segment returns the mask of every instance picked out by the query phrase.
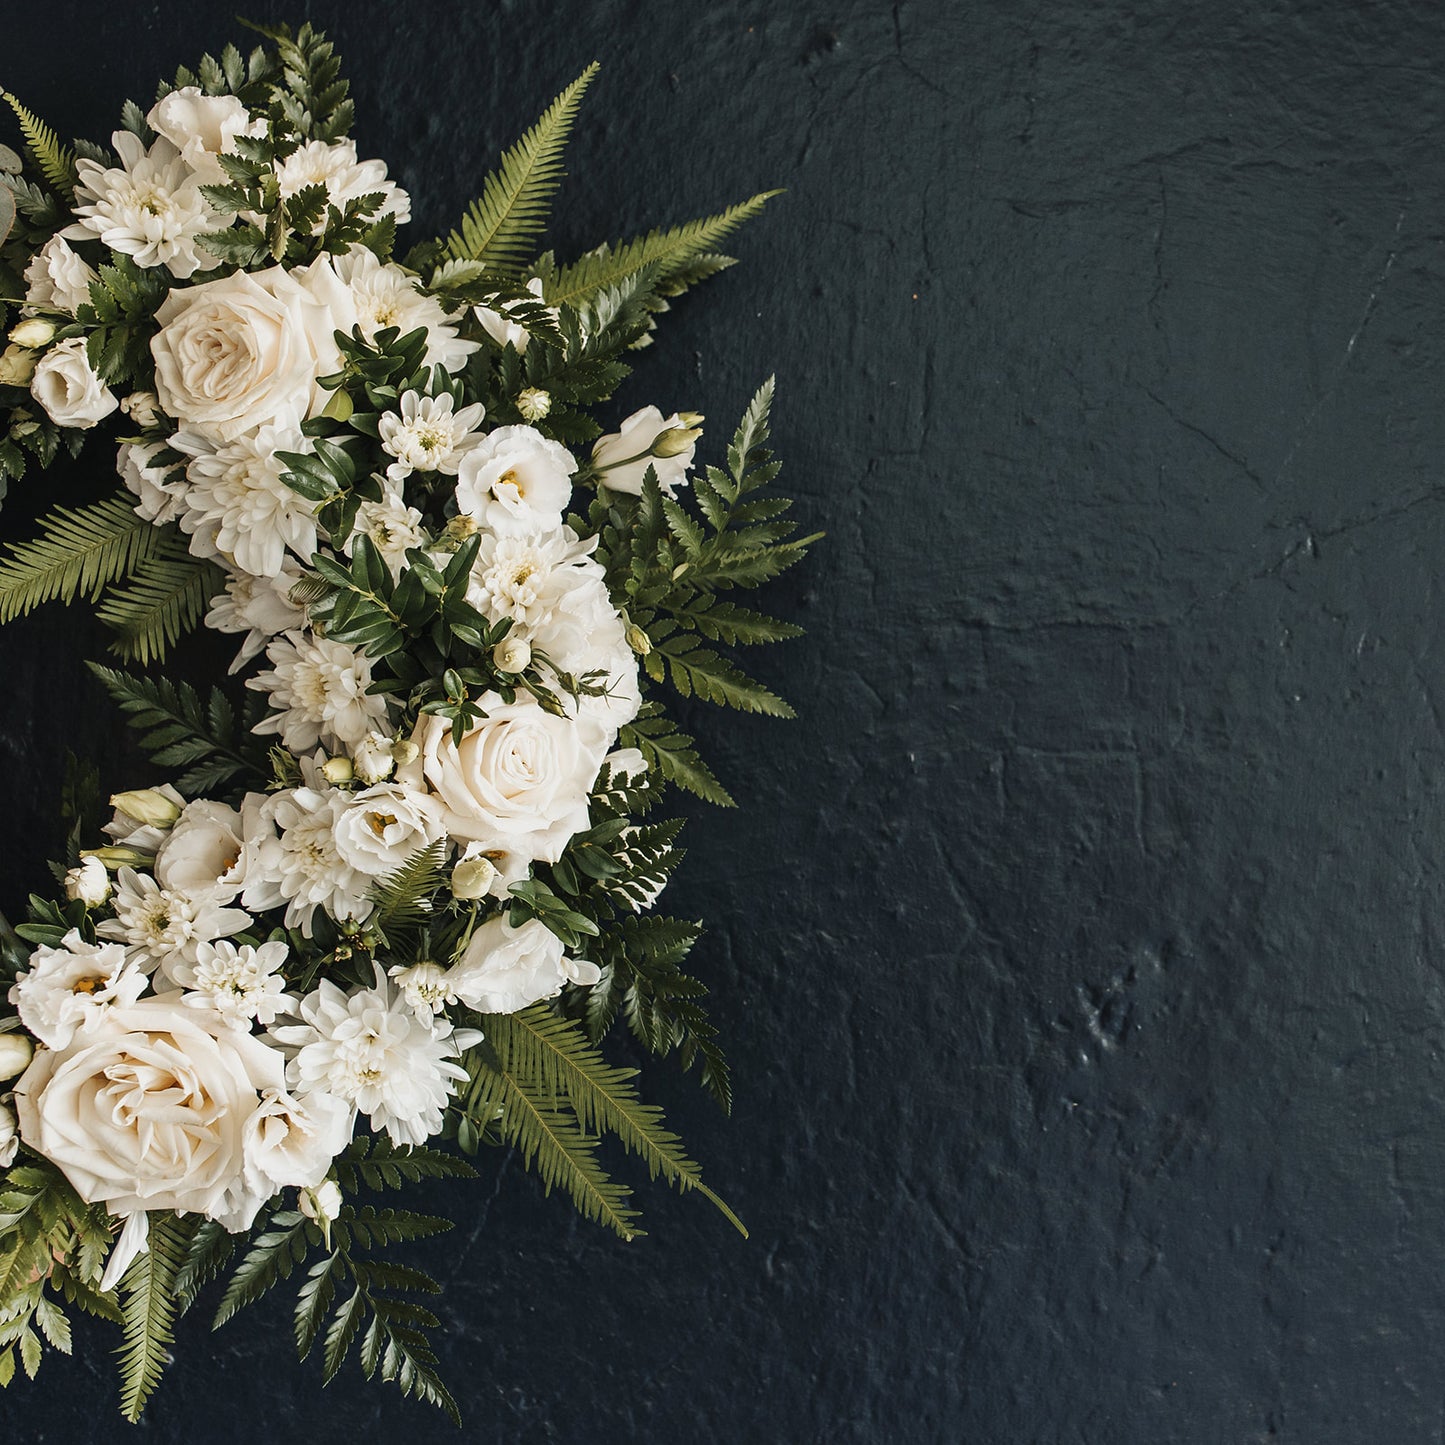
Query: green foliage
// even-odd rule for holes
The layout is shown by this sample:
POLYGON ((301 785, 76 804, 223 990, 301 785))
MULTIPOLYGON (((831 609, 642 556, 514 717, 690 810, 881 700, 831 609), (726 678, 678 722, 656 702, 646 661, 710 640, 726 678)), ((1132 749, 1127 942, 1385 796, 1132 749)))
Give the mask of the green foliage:
POLYGON ((248 27, 275 43, 280 72, 268 82, 272 103, 297 134, 308 140, 335 141, 346 134, 354 119, 354 104, 348 97, 349 84, 341 76, 341 62, 325 35, 307 22, 293 35, 288 25, 265 26, 243 21, 248 27))
POLYGON ((154 366, 149 344, 155 332, 154 314, 169 293, 169 276, 162 268, 141 268, 129 256, 115 254, 113 264, 102 264, 89 287, 89 301, 77 307, 76 320, 88 329, 86 344, 89 362, 103 381, 112 386, 127 384, 149 388, 154 380, 154 366))
POLYGON ((143 665, 162 658, 181 636, 199 623, 211 599, 223 588, 224 575, 212 561, 192 556, 180 537, 170 531, 161 531, 155 553, 139 562, 129 585, 111 590, 97 608, 97 617, 118 634, 110 649, 125 661, 135 661, 143 665))
POLYGON ((267 776, 266 757, 250 735, 239 728, 232 703, 219 688, 213 687, 205 704, 190 683, 174 683, 166 678, 141 678, 91 662, 87 664, 125 715, 128 724, 140 734, 139 741, 159 767, 185 769, 175 780, 175 787, 188 797, 210 794, 239 775, 261 780, 267 776))
POLYGON ((57 191, 68 195, 75 182, 75 154, 61 145, 55 132, 24 107, 14 95, 0 90, 0 95, 16 115, 29 152, 47 183, 57 191))
POLYGON ((34 1378, 43 1355, 42 1340, 61 1353, 71 1353, 71 1329, 60 1299, 113 1321, 121 1319, 112 1295, 100 1293, 98 1286, 110 1240, 108 1217, 103 1209, 83 1203, 54 1165, 41 1161, 16 1165, 0 1182, 0 1386, 7 1386, 14 1376, 18 1359, 28 1377, 34 1378))
POLYGON ((198 1223, 198 1217, 154 1212, 149 1215, 149 1247, 131 1263, 121 1283, 123 1327, 123 1344, 117 1352, 121 1376, 121 1406, 124 1417, 133 1423, 138 1420, 169 1359, 168 1347, 173 1343, 176 1312, 175 1283, 187 1252, 190 1238, 198 1223))
POLYGON ((637 718, 619 732, 619 746, 639 748, 650 768, 655 768, 669 781, 700 798, 719 806, 735 807, 734 800, 695 750, 693 737, 680 731, 655 701, 644 704, 637 718))
POLYGON ((94 602, 109 583, 133 576, 142 562, 158 554, 163 532, 136 514, 130 494, 122 492, 80 509, 58 508, 39 519, 40 537, 34 541, 11 546, 0 564, 0 623, 9 622, 55 597, 69 604, 78 594, 94 602))
POLYGON ((454 261, 474 261, 484 269, 512 276, 520 272, 532 253, 531 247, 545 226, 551 200, 562 178, 561 155, 584 94, 599 67, 595 62, 554 100, 533 127, 502 157, 499 168, 486 177, 481 195, 468 209, 459 226, 446 240, 445 254, 454 261))
POLYGON ((344 1192, 354 1194, 363 1190, 400 1189, 404 1184, 429 1179, 456 1177, 475 1177, 476 1171, 464 1160, 452 1154, 422 1146, 398 1146, 385 1134, 371 1136, 357 1135, 335 1161, 332 1172, 344 1192))

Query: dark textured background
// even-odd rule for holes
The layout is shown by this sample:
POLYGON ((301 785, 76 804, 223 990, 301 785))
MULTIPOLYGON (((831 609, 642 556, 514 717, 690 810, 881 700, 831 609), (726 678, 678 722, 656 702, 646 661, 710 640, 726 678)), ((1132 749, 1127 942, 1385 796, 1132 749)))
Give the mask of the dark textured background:
MULTIPOLYGON (((754 1233, 744 1244, 701 1202, 643 1188, 650 1237, 629 1247, 578 1221, 505 1157, 478 1186, 445 1194, 462 1226, 425 1252, 449 1283, 443 1363, 477 1441, 523 1442, 1430 1442, 1445 1433, 1445 1163, 1439 782, 1445 763, 1439 561, 1444 556, 1442 9, 1429 3, 799 3, 253 4, 253 14, 327 23, 350 63, 363 153, 383 154, 414 197, 422 233, 452 219, 491 159, 589 59, 601 59, 554 238, 566 252, 779 184, 790 192, 736 242, 745 263, 680 305, 619 403, 705 410, 714 451, 760 377, 778 370, 777 440, 807 524, 831 538, 773 597, 811 632, 758 664, 802 708, 801 724, 693 716, 740 809, 697 824, 669 906, 712 924, 698 955, 738 1071, 732 1123, 663 1066, 649 1085, 754 1233)), ((348 1374, 324 1395, 294 1359, 281 1306, 213 1336, 192 1332, 142 1431, 114 1424, 112 1369, 99 1344, 0 1401, 17 1438, 211 1441, 457 1438, 422 1409, 348 1374)), ((80 612, 49 612, 2 633, 5 908, 38 880, 64 743, 98 755, 115 787, 139 776, 79 659, 104 643, 80 612)), ((236 32, 200 5, 54 1, 4 8, 0 79, 68 133, 106 134, 121 99, 236 32)), ((54 474, 4 513, 12 536, 26 505, 85 488, 54 474)))

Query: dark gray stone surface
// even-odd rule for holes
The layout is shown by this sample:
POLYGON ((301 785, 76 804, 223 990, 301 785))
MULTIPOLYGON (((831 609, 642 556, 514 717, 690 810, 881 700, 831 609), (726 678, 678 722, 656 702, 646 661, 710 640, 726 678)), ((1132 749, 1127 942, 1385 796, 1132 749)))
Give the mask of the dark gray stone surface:
MULTIPOLYGON (((1290 1442, 1439 1441, 1445 1413, 1439 1342, 1445 1299, 1440 820, 1445 294, 1444 11, 1426 3, 1012 4, 272 4, 252 13, 328 24, 350 64, 363 151, 385 155, 416 201, 421 232, 451 220, 493 156, 587 60, 601 59, 554 238, 567 251, 779 184, 790 192, 736 243, 744 264, 680 305, 618 405, 696 406, 711 417, 713 445, 765 373, 778 371, 777 441, 807 522, 831 538, 774 596, 811 634, 759 663, 804 714, 800 725, 693 715, 741 809, 699 819, 670 906, 711 922, 699 955, 739 1076, 732 1122, 663 1067, 649 1085, 754 1233, 744 1244, 702 1202, 643 1191, 651 1236, 628 1248, 579 1221, 504 1157, 478 1186, 441 1192, 461 1228, 424 1252, 448 1284, 443 1361, 475 1439, 502 1442, 1290 1442)), ((457 1439, 423 1410, 348 1374, 325 1393, 295 1361, 279 1306, 212 1337, 193 1331, 140 1432, 114 1421, 111 1365, 98 1335, 0 1403, 17 1439, 457 1439)), ((9 783, 2 906, 38 881, 63 744, 96 754, 116 787, 138 776, 107 706, 78 665, 104 644, 75 611, 44 614, 0 634, 0 751, 9 783)), ((106 133, 121 99, 235 32, 206 6, 57 0, 4 13, 0 79, 68 133, 106 133)), ((0 524, 12 536, 26 506, 85 492, 85 470, 36 482, 0 524)))

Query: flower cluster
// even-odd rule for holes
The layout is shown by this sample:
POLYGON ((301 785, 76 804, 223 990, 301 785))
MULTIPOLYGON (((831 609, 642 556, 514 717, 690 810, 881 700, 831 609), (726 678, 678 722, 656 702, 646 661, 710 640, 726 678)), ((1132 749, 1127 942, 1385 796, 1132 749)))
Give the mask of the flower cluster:
MULTIPOLYGON (((701 1187, 695 1167, 594 1048, 620 1013, 655 1052, 679 1051, 725 1104, 728 1072, 681 961, 698 928, 649 914, 675 862, 677 824, 640 821, 669 782, 722 802, 727 795, 646 689, 668 681, 684 694, 777 714, 785 705, 707 644, 771 641, 796 629, 718 598, 730 586, 754 587, 804 555, 778 500, 753 496, 777 473, 766 452, 768 391, 750 407, 723 472, 691 473, 702 417, 644 406, 605 435, 584 408, 609 396, 670 297, 723 264, 714 242, 766 198, 671 234, 666 265, 593 254, 570 271, 518 260, 541 195, 500 213, 498 196, 544 185, 590 72, 560 96, 452 236, 394 256, 409 197, 344 135, 349 109, 329 45, 308 27, 244 58, 231 48, 126 117, 111 146, 71 153, 17 106, 42 182, 2 175, 23 218, 0 251, 23 290, 0 375, 23 431, 0 443, 0 469, 115 427, 124 504, 54 516, 46 542, 0 566, 0 616, 79 590, 67 569, 75 528, 144 540, 101 549, 82 590, 124 583, 101 607, 125 656, 154 657, 188 624, 238 635, 246 720, 228 699, 110 671, 106 684, 168 766, 189 765, 171 784, 114 795, 104 844, 72 850, 62 901, 31 901, 0 1021, 0 1164, 63 1202, 69 1244, 35 1272, 33 1314, 57 1267, 76 1291, 138 1290, 234 1232, 274 1241, 277 1220, 348 1269, 360 1230, 349 1189, 394 1178, 358 1161, 405 1157, 395 1171, 455 1172, 430 1145, 514 1144, 587 1213, 630 1237, 632 1212, 594 1162, 589 1135, 608 1127, 680 1187, 701 1187)), ((412 1339, 379 1310, 389 1378, 444 1404, 450 1401, 412 1339)), ((312 1291, 306 1329, 314 1340, 332 1295, 312 1291)), ((139 1409, 155 1380, 127 1380, 127 1409, 139 1409)))

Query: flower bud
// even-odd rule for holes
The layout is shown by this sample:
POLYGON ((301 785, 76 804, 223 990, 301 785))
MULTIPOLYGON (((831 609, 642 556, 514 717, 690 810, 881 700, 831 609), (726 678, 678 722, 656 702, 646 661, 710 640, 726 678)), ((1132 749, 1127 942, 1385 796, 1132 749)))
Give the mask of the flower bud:
POLYGON ((477 520, 469 514, 460 513, 450 519, 437 538, 437 546, 441 551, 454 552, 477 531, 477 520))
POLYGON ((420 754, 420 747, 410 739, 399 739, 392 745, 392 753, 397 765, 403 767, 413 762, 420 754))
POLYGON ((674 427, 660 433, 653 443, 651 450, 651 455, 658 458, 673 458, 691 452, 702 433, 700 428, 674 427))
POLYGON ((29 318, 19 323, 9 334, 11 341, 21 348, 38 349, 48 344, 55 334, 55 327, 52 323, 41 318, 29 318))
POLYGON ((635 654, 642 657, 649 655, 652 649, 652 644, 650 638, 644 629, 634 623, 630 623, 626 628, 625 637, 628 644, 635 654))
POLYGON ((27 1068, 33 1055, 34 1049, 32 1041, 26 1034, 16 1031, 0 1033, 0 1080, 7 1080, 17 1076, 27 1068))
POLYGON ((546 390, 528 387, 522 390, 516 398, 517 409, 526 421, 534 422, 544 419, 551 410, 551 396, 546 390))
POLYGON ((83 860, 92 858, 97 859, 107 870, 116 871, 123 867, 140 868, 149 868, 154 864, 155 856, 153 852, 147 852, 123 845, 110 845, 101 848, 82 850, 80 855, 83 860))
POLYGON ((523 639, 508 635, 493 649, 492 658, 494 665, 500 673, 519 674, 529 665, 532 656, 530 645, 523 639))
POLYGON ((330 1241, 330 1226, 337 1218, 341 1210, 343 1198, 339 1185, 333 1180, 328 1178, 316 1186, 298 1191, 298 1208, 303 1215, 319 1223, 328 1248, 330 1241))
POLYGON ((453 868, 451 876, 451 886, 454 897, 462 901, 475 901, 487 896, 498 871, 491 860, 480 854, 473 857, 464 856, 453 868))
POLYGON ((33 351, 13 344, 0 354, 0 386, 24 387, 29 384, 36 369, 37 359, 33 351))
POLYGON ((353 781, 354 773, 353 760, 341 755, 329 758, 320 770, 327 782, 337 787, 345 786, 353 781))
POLYGON ((10 1105, 0 1103, 0 1168, 7 1168, 13 1163, 18 1151, 20 1141, 16 1116, 10 1105))
POLYGON ((391 740, 372 730, 353 749, 352 763, 356 774, 366 785, 371 786, 381 782, 391 775, 396 763, 391 740))
POLYGON ((702 424, 705 419, 704 414, 690 411, 676 413, 677 420, 685 427, 700 429, 702 424))
POLYGON ((137 391, 120 400, 120 408, 138 427, 147 428, 155 426, 162 416, 157 395, 150 391, 137 391))
POLYGON ((111 885, 104 863, 94 856, 84 857, 80 864, 67 871, 64 881, 64 890, 68 899, 72 901, 82 901, 89 909, 105 903, 111 892, 111 885))
POLYGON ((155 788, 118 793, 110 798, 113 807, 142 825, 163 828, 171 827, 180 816, 181 806, 155 788))

